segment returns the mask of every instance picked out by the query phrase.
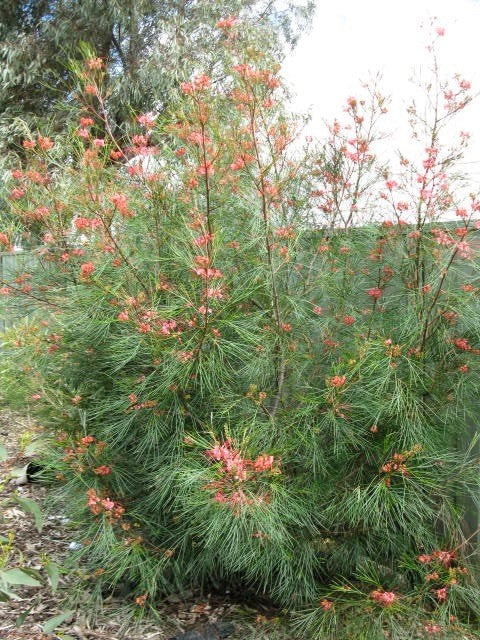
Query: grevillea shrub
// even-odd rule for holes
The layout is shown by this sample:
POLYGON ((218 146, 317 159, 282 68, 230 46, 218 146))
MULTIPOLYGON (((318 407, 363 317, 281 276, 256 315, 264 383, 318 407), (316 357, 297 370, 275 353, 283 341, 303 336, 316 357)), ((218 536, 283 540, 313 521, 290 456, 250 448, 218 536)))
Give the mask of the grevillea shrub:
POLYGON ((299 627, 315 638, 419 638, 475 623, 480 612, 466 514, 478 499, 478 462, 471 439, 478 387, 479 332, 477 223, 480 201, 457 184, 455 165, 467 135, 453 151, 442 144, 442 131, 469 102, 469 83, 459 77, 445 84, 437 76, 426 88, 432 111, 424 117, 409 110, 421 152, 419 163, 403 154, 398 170, 378 167, 374 146, 387 101, 374 88, 365 100, 349 98, 343 121, 333 123, 323 146, 295 144, 299 124, 285 112, 283 91, 274 66, 253 49, 235 50, 236 19, 219 22, 231 60, 230 75, 212 79, 200 73, 180 84, 175 109, 167 115, 139 114, 133 119, 130 146, 121 148, 112 136, 102 90, 103 62, 88 58, 80 78, 78 127, 53 141, 39 133, 25 138, 26 163, 13 168, 0 242, 34 247, 35 265, 1 287, 7 305, 28 299, 34 312, 5 336, 12 386, 24 388, 29 406, 47 427, 46 463, 52 471, 52 497, 58 496, 83 535, 80 552, 88 586, 99 592, 126 578, 133 584, 132 603, 154 606, 162 594, 194 586, 249 589, 296 613, 299 627))

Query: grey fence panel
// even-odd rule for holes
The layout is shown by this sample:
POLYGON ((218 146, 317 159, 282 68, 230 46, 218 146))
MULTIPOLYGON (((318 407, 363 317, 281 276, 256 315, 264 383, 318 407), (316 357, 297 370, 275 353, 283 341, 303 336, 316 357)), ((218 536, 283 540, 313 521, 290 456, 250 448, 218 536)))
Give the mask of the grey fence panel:
MULTIPOLYGON (((0 277, 3 287, 5 283, 9 283, 12 279, 15 268, 15 255, 3 253, 0 256, 0 277)), ((3 331, 11 325, 11 311, 8 304, 5 304, 0 314, 0 330, 3 331)))
MULTIPOLYGON (((470 498, 464 496, 457 498, 457 504, 463 509, 465 514, 463 528, 465 537, 469 539, 469 549, 480 561, 480 511, 477 507, 478 502, 470 498)), ((457 447, 458 451, 468 451, 472 441, 479 433, 479 420, 477 418, 468 420, 469 430, 460 437, 457 442, 457 447)), ((476 442, 472 452, 480 462, 480 442, 476 442)), ((480 415, 480 398, 476 402, 476 415, 480 415)), ((480 495, 477 500, 480 501, 480 495)))
MULTIPOLYGON (((0 286, 11 284, 15 286, 14 280, 17 275, 22 272, 27 272, 35 264, 36 258, 31 252, 26 251, 17 253, 0 253, 0 286)), ((8 296, 2 305, 0 312, 0 331, 4 331, 13 325, 16 320, 28 313, 28 300, 26 296, 24 301, 16 299, 15 305, 9 303, 8 296)))

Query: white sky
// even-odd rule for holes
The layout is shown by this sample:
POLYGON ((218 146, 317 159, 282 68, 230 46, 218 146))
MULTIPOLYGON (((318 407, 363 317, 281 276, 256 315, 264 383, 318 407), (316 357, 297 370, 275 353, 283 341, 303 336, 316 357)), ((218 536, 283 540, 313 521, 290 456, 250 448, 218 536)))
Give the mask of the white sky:
MULTIPOLYGON (((421 66, 425 72, 430 61, 426 49, 430 36, 430 18, 437 17, 436 25, 445 27, 445 36, 438 41, 441 75, 449 77, 458 72, 464 78, 471 81, 473 94, 480 93, 480 0, 318 0, 312 30, 301 39, 296 49, 284 63, 283 74, 294 93, 293 110, 304 112, 310 110, 312 117, 306 133, 323 136, 323 119, 342 118, 346 98, 351 95, 359 96, 362 82, 379 71, 384 75, 380 87, 384 95, 390 95, 393 102, 389 119, 383 128, 396 131, 392 148, 408 146, 408 130, 403 123, 407 121, 405 109, 415 90, 408 84, 413 71, 421 66)), ((480 98, 476 99, 458 118, 456 131, 465 130, 472 134, 470 148, 466 155, 465 169, 471 171, 473 179, 480 184, 480 98)))

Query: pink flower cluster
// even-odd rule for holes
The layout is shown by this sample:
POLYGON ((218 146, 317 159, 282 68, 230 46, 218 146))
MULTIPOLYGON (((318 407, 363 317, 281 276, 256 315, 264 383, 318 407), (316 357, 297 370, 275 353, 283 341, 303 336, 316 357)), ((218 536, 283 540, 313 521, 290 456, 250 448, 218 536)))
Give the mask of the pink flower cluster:
POLYGON ((102 59, 98 57, 94 57, 86 60, 85 65, 89 71, 100 70, 104 68, 104 63, 102 59))
POLYGON ((232 15, 230 15, 220 20, 216 23, 216 27, 220 29, 230 29, 236 24, 237 20, 236 16, 232 15))
POLYGON ((427 565, 435 564, 437 570, 431 571, 430 567, 429 572, 425 577, 426 582, 440 580, 443 586, 433 589, 433 593, 439 602, 445 602, 448 597, 448 591, 449 585, 454 585, 458 584, 458 576, 468 574, 468 568, 457 565, 455 550, 451 551, 445 550, 436 550, 429 554, 421 554, 417 559, 420 564, 427 565), (442 573, 440 566, 445 570, 443 578, 439 575, 442 573))
POLYGON ((379 589, 371 592, 369 596, 379 604, 383 606, 388 607, 394 604, 398 599, 398 595, 393 592, 389 592, 379 589))
POLYGON ((130 406, 127 410, 127 412, 131 410, 135 410, 137 411, 143 409, 150 408, 154 408, 157 406, 157 402, 154 400, 148 400, 141 402, 138 401, 138 397, 134 392, 129 395, 130 406))
MULTIPOLYGON (((213 448, 205 451, 205 455, 212 461, 221 463, 220 472, 223 478, 219 481, 210 483, 204 487, 208 490, 215 490, 214 500, 221 503, 228 503, 232 506, 252 504, 254 500, 246 495, 239 483, 255 480, 255 475, 266 472, 279 473, 279 469, 275 464, 274 456, 265 454, 257 456, 254 460, 244 458, 239 450, 234 449, 230 440, 226 440, 222 443, 215 444, 213 448)), ((255 499, 260 502, 266 502, 268 496, 260 495, 255 499)))
POLYGON ((376 287, 372 288, 370 288, 367 292, 368 295, 374 299, 377 300, 381 297, 382 293, 382 291, 380 288, 376 287))
POLYGON ((395 453, 392 458, 385 463, 381 468, 381 472, 385 474, 384 482, 386 486, 390 486, 392 477, 395 474, 399 474, 404 477, 409 477, 410 473, 407 467, 408 460, 417 454, 421 449, 421 445, 414 445, 410 450, 399 453, 395 453))
POLYGON ((88 278, 95 270, 95 264, 92 262, 85 262, 87 263, 83 263, 80 267, 81 276, 85 278, 88 278))
POLYGON ((0 246, 4 247, 8 250, 12 250, 13 246, 10 241, 8 236, 6 233, 2 232, 1 234, 0 232, 0 246))
POLYGON ((456 551, 436 550, 429 555, 425 554, 418 556, 418 561, 422 564, 429 564, 433 562, 437 562, 441 564, 446 568, 451 567, 456 555, 456 551))
POLYGON ((280 85, 279 79, 275 78, 272 72, 269 69, 263 70, 256 69, 250 65, 246 64, 240 64, 233 67, 233 70, 239 74, 244 79, 265 84, 268 88, 273 89, 280 85))
POLYGON ((465 338, 455 338, 453 341, 455 345, 459 350, 466 351, 471 351, 472 349, 471 345, 469 344, 467 339, 465 338))
POLYGON ((87 489, 87 505, 93 515, 99 515, 103 513, 111 520, 121 518, 125 511, 123 506, 107 497, 105 499, 98 496, 94 489, 87 489))
POLYGON ((84 217, 79 216, 74 219, 74 224, 77 230, 93 230, 101 226, 103 224, 99 218, 94 218, 92 219, 84 217))
POLYGON ((474 253, 473 249, 467 242, 463 241, 459 242, 458 241, 457 248, 458 254, 460 258, 468 260, 472 259, 474 253))
POLYGON ((153 334, 160 337, 177 336, 182 331, 183 327, 176 319, 169 319, 159 318, 156 310, 148 309, 138 309, 139 303, 137 299, 133 298, 127 298, 124 303, 128 307, 132 309, 125 308, 120 311, 117 316, 118 321, 123 322, 131 321, 135 323, 139 332, 143 334, 153 334))
POLYGON ((430 624, 425 625, 425 630, 429 635, 433 635, 442 632, 442 628, 438 625, 428 623, 430 624))
POLYGON ((432 235, 434 235, 436 242, 440 245, 446 247, 450 246, 455 242, 445 231, 440 229, 434 228, 432 231, 432 235))
POLYGON ((50 138, 39 135, 36 140, 24 140, 22 144, 23 148, 28 149, 32 149, 36 147, 36 144, 42 150, 47 151, 54 147, 54 142, 50 138))
POLYGON ((249 163, 253 162, 254 158, 255 157, 248 153, 242 153, 244 154, 237 155, 234 159, 233 163, 230 164, 230 170, 237 171, 242 169, 249 163))
MULTIPOLYGON (((83 437, 74 443, 74 446, 65 448, 65 456, 63 460, 75 468, 79 473, 83 473, 90 465, 89 460, 98 458, 105 449, 106 445, 105 441, 97 441, 94 436, 89 435, 83 437), (83 457, 88 453, 88 458, 83 457)), ((108 475, 111 470, 109 466, 105 465, 100 465, 92 470, 98 475, 108 475)), ((71 399, 73 404, 78 404, 81 400, 80 396, 75 396, 71 399)), ((63 442, 65 438, 62 437, 58 442, 63 442)))
POLYGON ((136 118, 137 122, 141 125, 147 128, 153 128, 155 124, 155 117, 151 115, 147 114, 139 114, 136 118))
POLYGON ((448 596, 448 591, 447 587, 444 587, 434 590, 435 594, 436 597, 439 602, 444 602, 447 600, 448 596))
POLYGON ((328 611, 332 609, 334 605, 334 603, 333 602, 325 598, 320 601, 320 605, 324 611, 328 611))
POLYGON ((395 453, 392 459, 383 465, 381 470, 385 473, 391 473, 398 472, 402 474, 400 475, 408 476, 409 474, 405 464, 406 456, 400 453, 395 453))
POLYGON ((130 218, 134 216, 133 211, 130 210, 128 206, 128 199, 126 195, 121 193, 115 193, 110 199, 119 213, 125 218, 130 218))
POLYGON ((330 378, 328 378, 326 383, 328 387, 336 388, 340 388, 344 386, 346 383, 346 376, 341 376, 337 375, 330 378))
POLYGON ((219 269, 213 268, 206 268, 202 267, 198 268, 198 267, 193 269, 194 273, 198 276, 206 280, 213 278, 219 278, 223 277, 223 273, 219 269))
MULTIPOLYGON (((456 242, 446 231, 436 228, 432 230, 432 234, 435 238, 435 241, 440 245, 444 247, 449 247, 456 244, 456 249, 460 258, 469 260, 472 259, 474 251, 470 244, 463 240, 456 242)), ((461 238, 463 238, 468 232, 467 227, 455 229, 455 234, 461 238)), ((457 209, 457 215, 464 215, 460 212, 466 211, 462 209, 457 209)))
POLYGON ((185 82, 181 83, 180 87, 182 92, 187 95, 192 95, 199 91, 205 90, 211 85, 211 81, 210 77, 205 74, 201 74, 193 78, 192 82, 185 82))
POLYGON ((95 468, 94 470, 95 474, 100 475, 109 475, 111 472, 111 468, 107 465, 99 465, 101 466, 95 468))

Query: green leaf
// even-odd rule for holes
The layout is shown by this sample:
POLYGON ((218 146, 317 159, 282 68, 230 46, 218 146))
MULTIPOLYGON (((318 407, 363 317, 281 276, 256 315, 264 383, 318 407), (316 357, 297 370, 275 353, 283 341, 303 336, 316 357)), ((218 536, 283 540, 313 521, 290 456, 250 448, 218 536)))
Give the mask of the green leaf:
POLYGON ((45 567, 48 576, 48 580, 53 592, 56 592, 58 586, 60 575, 59 567, 56 563, 49 560, 46 564, 45 567))
POLYGON ((66 620, 72 616, 73 611, 69 611, 62 614, 56 616, 47 620, 43 626, 42 631, 46 634, 51 633, 66 620))
POLYGON ((23 612, 19 615, 15 621, 15 626, 18 628, 22 625, 26 618, 30 613, 31 612, 31 608, 23 612))
POLYGON ((40 508, 34 500, 27 498, 20 497, 18 494, 14 494, 13 499, 26 511, 33 515, 38 532, 41 532, 43 525, 43 517, 41 513, 40 508))
POLYGON ((0 444, 0 462, 2 462, 6 461, 8 457, 8 453, 6 448, 4 445, 0 444))
POLYGON ((4 587, 3 586, 0 590, 0 602, 6 602, 12 600, 21 600, 20 596, 4 587))
POLYGON ((19 585, 36 586, 41 586, 40 582, 25 572, 20 569, 15 568, 9 570, 0 572, 0 578, 9 584, 19 585))

